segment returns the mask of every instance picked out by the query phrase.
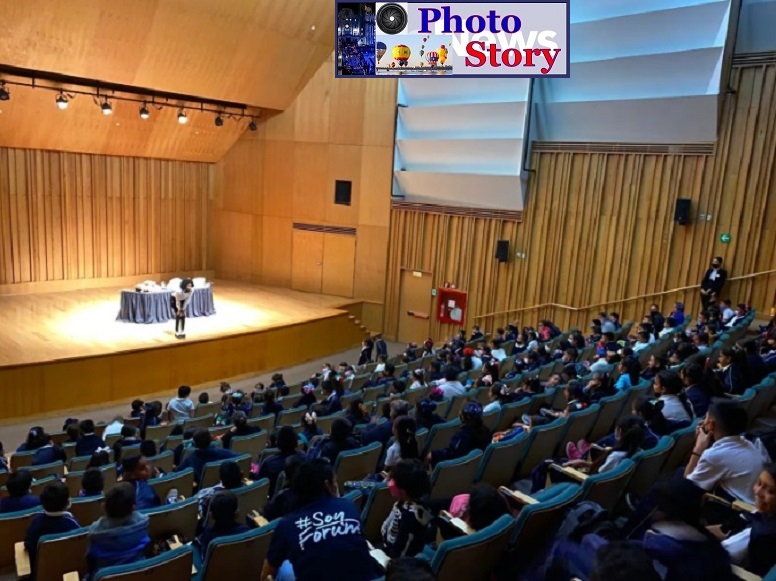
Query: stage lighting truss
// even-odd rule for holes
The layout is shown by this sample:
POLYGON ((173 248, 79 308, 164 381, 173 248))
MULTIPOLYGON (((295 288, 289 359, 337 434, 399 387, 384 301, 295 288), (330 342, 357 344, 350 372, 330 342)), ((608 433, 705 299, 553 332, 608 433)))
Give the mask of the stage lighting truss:
POLYGON ((256 131, 258 127, 256 121, 263 117, 263 111, 243 104, 201 100, 199 98, 103 83, 98 81, 68 77, 38 71, 0 70, 0 101, 10 101, 12 85, 55 92, 55 104, 61 110, 68 109, 70 101, 79 95, 91 97, 104 116, 111 116, 122 102, 134 103, 141 120, 150 120, 152 109, 173 108, 177 113, 176 118, 179 124, 187 124, 194 113, 215 114, 214 122, 216 127, 223 127, 227 118, 237 122, 250 119, 247 128, 252 131, 256 131))

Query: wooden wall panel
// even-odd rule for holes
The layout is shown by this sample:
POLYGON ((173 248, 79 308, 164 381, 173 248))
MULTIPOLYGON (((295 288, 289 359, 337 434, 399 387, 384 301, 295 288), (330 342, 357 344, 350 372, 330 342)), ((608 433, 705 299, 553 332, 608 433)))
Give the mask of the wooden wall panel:
POLYGON ((211 202, 210 165, 198 163, 0 148, 0 285, 109 278, 161 272, 208 270, 207 248, 210 225, 209 208, 211 202))
MULTIPOLYGON (((285 111, 262 122, 257 132, 245 134, 223 159, 215 172, 216 212, 238 212, 254 216, 256 226, 250 240, 248 230, 229 233, 230 243, 252 248, 253 258, 237 261, 227 256, 228 246, 222 245, 213 254, 218 276, 289 288, 292 282, 292 223, 297 222, 356 228, 354 294, 356 298, 382 303, 384 297, 393 156, 393 140, 397 84, 391 80, 337 79, 332 76, 333 56, 317 72, 285 111), (351 180, 352 198, 350 206, 334 205, 334 180, 351 180), (241 180, 260 184, 260 191, 245 187, 241 180), (253 197, 253 208, 247 198, 253 197), (241 272, 232 271, 236 265, 241 272)), ((213 223, 216 231, 228 227, 228 222, 217 219, 213 223)), ((227 235, 216 232, 213 239, 220 240, 227 235)))
MULTIPOLYGON (((436 287, 447 281, 470 293, 466 325, 470 327, 480 315, 554 303, 578 308, 593 306, 579 311, 553 307, 501 314, 477 321, 489 328, 516 320, 522 324, 535 324, 539 318, 551 318, 562 327, 576 325, 586 329, 602 302, 607 310, 618 310, 627 318, 640 318, 653 301, 652 297, 622 304, 621 299, 698 284, 712 256, 721 254, 732 277, 776 269, 776 250, 776 64, 735 67, 730 82, 737 93, 726 98, 716 153, 712 156, 634 153, 543 152, 533 154, 533 174, 523 223, 465 216, 450 216, 403 210, 392 211, 385 311, 385 333, 397 335, 401 268, 432 272, 436 287), (691 198, 694 223, 680 227, 672 221, 677 197, 691 198), (494 258, 495 244, 498 239, 510 240, 510 262, 500 264, 494 258), (719 234, 727 232, 733 236, 730 245, 721 244, 719 234), (696 219, 699 214, 711 215, 710 221, 696 219)), ((764 315, 776 301, 776 274, 729 284, 723 293, 736 301, 749 302, 764 315)), ((676 300, 686 302, 688 312, 698 314, 698 292, 693 290, 660 297, 655 301, 668 311, 676 300)), ((438 338, 451 336, 455 330, 432 322, 432 334, 438 338)))

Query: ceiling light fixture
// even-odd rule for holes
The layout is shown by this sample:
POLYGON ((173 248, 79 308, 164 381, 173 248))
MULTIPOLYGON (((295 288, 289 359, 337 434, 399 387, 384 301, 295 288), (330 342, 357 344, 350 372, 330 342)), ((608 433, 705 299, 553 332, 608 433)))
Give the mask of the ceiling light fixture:
POLYGON ((113 110, 111 105, 106 97, 104 101, 101 106, 102 113, 107 116, 112 114, 113 110))
POLYGON ((62 92, 60 92, 56 97, 55 101, 57 106, 61 111, 67 109, 69 102, 69 97, 62 92))
POLYGON ((248 127, 250 131, 257 131, 257 124, 256 124, 254 119, 252 118, 251 117, 251 121, 248 127))
POLYGON ((215 125, 215 126, 219 127, 223 126, 224 122, 224 121, 220 114, 218 115, 217 115, 214 121, 215 125))
POLYGON ((150 117, 150 113, 146 105, 146 103, 143 103, 139 111, 139 115, 141 119, 146 120, 150 117))
POLYGON ((186 124, 188 120, 188 119, 185 112, 181 109, 180 109, 177 117, 179 125, 180 124, 186 124))
POLYGON ((0 101, 6 101, 10 100, 10 92, 6 86, 6 84, 4 81, 0 81, 0 101))

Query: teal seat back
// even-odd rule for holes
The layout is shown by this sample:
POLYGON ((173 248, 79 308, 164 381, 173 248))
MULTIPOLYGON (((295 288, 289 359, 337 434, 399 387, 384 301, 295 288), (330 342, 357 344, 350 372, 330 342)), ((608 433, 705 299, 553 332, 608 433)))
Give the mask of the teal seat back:
POLYGON ((67 533, 44 535, 39 540, 37 550, 37 557, 35 566, 36 578, 42 581, 50 579, 62 579, 65 574, 72 571, 76 571, 83 576, 87 571, 87 563, 86 559, 88 532, 88 528, 81 528, 67 533))
POLYGON ((475 475, 479 466, 480 460, 483 454, 482 450, 472 450, 470 453, 460 458, 439 462, 435 467, 431 476, 431 489, 430 500, 451 498, 459 494, 469 492, 473 485, 475 475))
POLYGON ((529 432, 524 432, 511 439, 489 444, 484 453, 474 478, 475 482, 489 484, 495 487, 507 485, 514 481, 516 469, 525 456, 530 445, 530 436, 529 432))
POLYGON ((486 581, 491 579, 491 575, 499 560, 506 551, 509 539, 514 529, 515 521, 511 515, 506 514, 501 516, 489 526, 472 534, 445 541, 441 543, 432 560, 431 567, 437 581, 459 581, 464 579, 468 581, 486 581))
POLYGON ((158 556, 131 564, 108 567, 101 569, 92 577, 92 581, 166 581, 190 579, 193 562, 193 550, 191 546, 185 545, 171 551, 162 553, 158 556))
POLYGON ((626 488, 635 470, 636 466, 632 460, 626 459, 621 462, 614 468, 606 472, 589 476, 582 485, 584 499, 590 501, 595 502, 608 511, 613 512, 617 503, 623 496, 626 488))
POLYGON ((657 481, 661 473, 665 463, 675 442, 670 436, 663 436, 658 442, 656 446, 651 449, 637 452, 632 459, 636 465, 636 469, 628 485, 628 491, 638 497, 644 496, 649 488, 657 481))
POLYGON ((536 504, 528 505, 522 508, 517 516, 515 529, 511 543, 515 548, 516 554, 523 555, 535 555, 553 538, 564 517, 566 510, 580 499, 582 494, 582 488, 575 484, 567 483, 551 487, 555 489, 560 486, 566 487, 557 489, 551 497, 536 504))
POLYGON ((263 563, 268 551, 272 536, 279 520, 276 520, 263 527, 254 529, 242 534, 219 537, 215 539, 209 544, 204 561, 200 581, 222 581, 228 579, 260 579, 263 563))

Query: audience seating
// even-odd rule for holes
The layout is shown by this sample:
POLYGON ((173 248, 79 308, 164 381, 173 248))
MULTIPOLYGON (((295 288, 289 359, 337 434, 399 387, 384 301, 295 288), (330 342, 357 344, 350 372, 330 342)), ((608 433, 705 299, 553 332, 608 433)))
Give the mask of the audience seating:
MULTIPOLYGON (((168 581, 189 579, 192 572, 194 550, 189 546, 182 546, 164 553, 159 556, 132 564, 109 567, 99 570, 91 581, 168 581)), ((70 581, 68 578, 63 581, 70 581)))
POLYGON ((446 422, 435 425, 429 430, 429 434, 422 450, 422 456, 433 450, 442 449, 448 447, 454 435, 460 430, 461 424, 460 418, 456 418, 446 422))
POLYGON ((241 534, 216 538, 210 544, 199 574, 195 577, 196 581, 223 581, 229 579, 260 579, 262 567, 275 529, 279 521, 275 520, 267 525, 241 534))
POLYGON ((514 438, 491 444, 485 450, 474 478, 476 482, 489 484, 496 487, 506 485, 514 481, 516 469, 527 452, 532 440, 529 432, 523 432, 514 438))
POLYGON ((360 480, 368 475, 376 472, 378 463, 382 450, 382 446, 379 442, 375 442, 366 446, 353 450, 342 452, 339 454, 334 465, 334 470, 336 474, 338 486, 341 494, 344 492, 344 482, 355 480, 360 480))
POLYGON ((266 448, 269 436, 267 432, 263 431, 252 435, 246 436, 236 436, 230 439, 230 450, 241 455, 247 454, 252 458, 257 458, 261 451, 266 448))
POLYGON ((173 473, 149 480, 149 484, 154 490, 159 498, 164 501, 168 496, 171 490, 176 489, 179 495, 188 498, 193 495, 194 487, 194 474, 192 468, 173 473))
MULTIPOLYGON (((68 472, 65 481, 70 493, 70 497, 73 498, 77 497, 79 492, 81 489, 81 483, 85 471, 79 471, 77 472, 68 472)), ((115 464, 111 464, 98 468, 104 474, 104 490, 109 490, 117 483, 117 473, 115 464)))
MULTIPOLYGON (((220 478, 219 474, 220 466, 226 459, 205 464, 202 473, 202 478, 198 485, 200 490, 214 486, 220 482, 220 478)), ((252 457, 248 454, 244 454, 228 460, 235 462, 240 466, 241 472, 245 475, 250 473, 252 457)))
POLYGON ((198 499, 194 497, 173 504, 142 510, 149 518, 149 535, 152 540, 159 541, 164 541, 176 535, 183 540, 188 541, 193 540, 197 532, 198 510, 198 499))
POLYGON ((104 495, 80 498, 72 498, 69 510, 79 524, 83 527, 87 527, 98 520, 104 513, 103 505, 104 495))
MULTIPOLYGON (((47 535, 40 538, 37 550, 37 557, 35 565, 37 579, 41 581, 60 579, 69 572, 77 572, 82 575, 86 575, 87 569, 86 557, 88 538, 88 531, 85 527, 68 533, 47 535)), ((17 577, 21 577, 20 565, 23 563, 29 567, 29 555, 25 549, 22 541, 16 544, 16 555, 17 577)))
POLYGON ((483 455, 482 450, 474 450, 460 458, 442 461, 437 464, 431 474, 431 487, 430 500, 451 498, 458 494, 469 492, 473 486, 474 478, 483 455))
POLYGON ((362 520, 364 534, 368 541, 375 544, 382 540, 381 528, 383 523, 390 513, 393 507, 395 500, 392 496, 387 483, 383 482, 375 485, 370 492, 365 503, 361 518, 362 520))
POLYGON ((491 579, 492 572, 505 552, 510 538, 515 528, 515 519, 510 515, 503 515, 487 527, 475 533, 442 542, 436 551, 430 554, 431 558, 431 569, 437 581, 458 581, 462 579, 474 581, 487 581, 491 579))
POLYGON ((12 567, 14 565, 15 551, 15 544, 24 540, 29 524, 35 514, 40 513, 40 506, 32 509, 12 513, 0 514, 0 569, 12 567))

